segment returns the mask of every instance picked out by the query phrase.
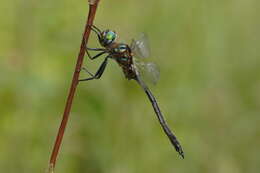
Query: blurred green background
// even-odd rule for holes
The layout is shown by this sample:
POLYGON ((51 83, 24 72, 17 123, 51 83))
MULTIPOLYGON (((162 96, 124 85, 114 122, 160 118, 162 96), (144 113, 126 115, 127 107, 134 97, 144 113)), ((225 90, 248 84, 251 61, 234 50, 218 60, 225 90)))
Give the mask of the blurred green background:
MULTIPOLYGON (((199 173, 203 172, 218 173, 255 173, 260 171, 260 125, 260 76, 260 15, 259 10, 260 2, 256 0, 220 0, 216 1, 200 0, 133 0, 129 1, 111 0, 101 0, 94 24, 103 29, 109 28, 116 30, 120 37, 119 40, 128 42, 140 32, 145 32, 149 35, 153 56, 161 69, 161 78, 157 86, 151 88, 171 128, 177 135, 184 148, 186 158, 182 160, 175 151, 161 129, 146 95, 135 82, 126 80, 121 70, 115 62, 110 61, 102 79, 80 84, 76 93, 68 125, 56 167, 55 173, 142 173, 146 172, 153 173, 199 173)), ((44 172, 48 166, 48 162, 64 108, 66 98, 71 81, 88 11, 87 1, 53 0, 38 1, 30 0, 1 1, 0 30, 0 144, 0 172, 11 173, 29 173, 44 172)), ((85 60, 85 65, 94 72, 102 59, 94 61, 85 60)), ((92 37, 89 45, 97 45, 96 38, 92 37)))

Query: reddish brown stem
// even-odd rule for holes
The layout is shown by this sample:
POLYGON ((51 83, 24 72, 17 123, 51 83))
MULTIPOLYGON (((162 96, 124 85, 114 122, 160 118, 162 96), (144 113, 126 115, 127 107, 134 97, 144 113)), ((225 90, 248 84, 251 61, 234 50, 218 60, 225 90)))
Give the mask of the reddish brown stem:
POLYGON ((58 154, 60 148, 68 120, 69 117, 72 104, 76 89, 78 84, 78 80, 83 61, 85 53, 85 45, 88 41, 89 36, 91 31, 90 27, 93 23, 96 11, 99 1, 100 0, 89 0, 89 11, 84 33, 81 43, 80 51, 79 52, 75 69, 71 85, 67 99, 62 120, 59 129, 54 146, 52 152, 51 157, 49 162, 51 171, 49 172, 52 172, 55 166, 58 154))

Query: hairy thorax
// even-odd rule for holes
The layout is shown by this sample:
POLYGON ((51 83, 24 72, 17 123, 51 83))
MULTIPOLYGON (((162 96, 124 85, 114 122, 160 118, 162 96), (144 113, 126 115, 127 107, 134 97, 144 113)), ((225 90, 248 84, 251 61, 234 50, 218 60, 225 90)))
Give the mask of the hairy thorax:
POLYGON ((136 78, 136 74, 133 65, 133 58, 132 53, 130 47, 126 44, 119 43, 115 43, 110 46, 110 48, 112 57, 111 58, 115 60, 123 70, 124 73, 126 78, 130 80, 130 79, 134 79, 136 78))

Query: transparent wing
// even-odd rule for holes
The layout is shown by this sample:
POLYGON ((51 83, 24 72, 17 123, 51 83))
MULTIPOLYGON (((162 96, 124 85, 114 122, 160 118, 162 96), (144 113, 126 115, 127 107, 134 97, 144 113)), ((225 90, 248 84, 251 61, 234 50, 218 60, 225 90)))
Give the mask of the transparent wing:
POLYGON ((142 33, 141 33, 139 37, 137 39, 133 39, 130 47, 135 57, 140 58, 146 58, 150 57, 150 48, 148 38, 146 34, 142 33))
POLYGON ((138 59, 134 58, 134 64, 137 71, 137 73, 141 79, 147 83, 152 83, 153 85, 157 84, 158 81, 160 77, 160 72, 159 68, 155 63, 151 62, 147 62, 141 61, 138 59))

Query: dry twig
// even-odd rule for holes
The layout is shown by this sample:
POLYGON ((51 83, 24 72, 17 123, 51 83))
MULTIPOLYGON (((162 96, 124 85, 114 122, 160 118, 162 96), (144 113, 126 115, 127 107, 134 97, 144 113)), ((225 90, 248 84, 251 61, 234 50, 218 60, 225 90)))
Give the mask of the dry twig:
POLYGON ((88 41, 89 36, 91 31, 90 27, 93 23, 96 11, 99 1, 100 0, 89 0, 89 11, 84 33, 81 43, 80 51, 79 52, 75 69, 71 85, 67 99, 62 120, 59 129, 54 146, 52 152, 51 157, 49 163, 49 168, 48 173, 53 173, 55 166, 58 154, 63 137, 65 131, 71 108, 76 89, 78 84, 78 80, 84 57, 85 53, 85 45, 88 41))

